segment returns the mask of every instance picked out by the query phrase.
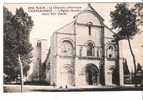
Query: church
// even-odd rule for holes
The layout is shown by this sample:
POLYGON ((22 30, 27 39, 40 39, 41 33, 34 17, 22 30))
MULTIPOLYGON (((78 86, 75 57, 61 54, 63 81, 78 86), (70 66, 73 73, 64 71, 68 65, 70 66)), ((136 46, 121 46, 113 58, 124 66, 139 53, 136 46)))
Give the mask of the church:
MULTIPOLYGON (((114 86, 120 86, 124 85, 123 74, 123 60, 118 54, 119 48, 116 41, 114 36, 115 34, 113 31, 104 24, 104 20, 96 10, 89 4, 88 4, 87 8, 86 8, 73 17, 73 21, 72 21, 64 26, 55 31, 51 37, 50 47, 46 58, 43 64, 45 68, 40 68, 41 71, 39 71, 43 77, 41 77, 42 80, 46 80, 51 84, 49 85, 54 85, 57 87, 67 88, 68 87, 77 87, 75 88, 83 87, 114 86)), ((39 51, 40 53, 40 48, 39 51)), ((39 58, 40 60, 40 55, 39 58)))

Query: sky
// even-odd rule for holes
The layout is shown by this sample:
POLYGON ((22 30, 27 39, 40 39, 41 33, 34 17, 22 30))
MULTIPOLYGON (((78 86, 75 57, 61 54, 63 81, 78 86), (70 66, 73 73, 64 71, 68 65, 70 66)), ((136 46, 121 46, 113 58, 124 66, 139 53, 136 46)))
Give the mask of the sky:
MULTIPOLYGON (((26 12, 31 16, 34 22, 34 26, 31 32, 30 39, 30 41, 34 47, 33 54, 35 54, 35 48, 37 40, 42 40, 44 43, 44 50, 42 59, 44 60, 46 56, 46 53, 48 53, 48 49, 50 45, 50 37, 54 31, 55 31, 62 26, 72 21, 73 20, 73 16, 77 14, 81 10, 85 9, 87 7, 87 3, 71 3, 73 4, 68 3, 64 4, 60 3, 61 4, 5 4, 5 5, 14 15, 16 8, 23 7, 26 12), (75 10, 77 11, 71 12, 71 11, 64 13, 67 15, 57 15, 58 13, 57 9, 53 7, 72 7, 79 8, 75 10), (39 9, 46 9, 42 7, 45 7, 49 9, 52 8, 50 7, 54 8, 54 12, 56 12, 56 15, 47 15, 47 13, 37 12, 30 12, 34 9, 32 8, 36 9, 37 6, 38 8, 39 9)), ((114 5, 115 7, 116 3, 91 3, 92 7, 104 18, 104 22, 108 27, 112 27, 111 26, 110 12, 114 10, 114 5)), ((137 62, 140 62, 143 66, 143 52, 142 54, 143 49, 142 44, 143 46, 143 40, 142 42, 143 37, 143 33, 135 36, 133 40, 131 41, 132 43, 133 50, 136 56, 137 62)), ((127 58, 128 64, 131 67, 128 69, 133 70, 132 58, 130 53, 129 52, 128 45, 127 41, 121 41, 120 46, 122 48, 120 51, 121 53, 119 54, 123 57, 127 58)), ((131 7, 134 3, 130 3, 131 7)), ((34 61, 34 58, 33 59, 34 61)))

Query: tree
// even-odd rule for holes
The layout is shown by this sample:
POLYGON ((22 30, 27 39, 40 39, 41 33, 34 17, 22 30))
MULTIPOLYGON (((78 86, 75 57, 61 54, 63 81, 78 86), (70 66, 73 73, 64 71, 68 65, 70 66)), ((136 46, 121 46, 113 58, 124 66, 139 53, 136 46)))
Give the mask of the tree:
POLYGON ((142 67, 139 62, 137 65, 137 71, 136 76, 134 80, 137 82, 135 83, 142 85, 143 77, 143 72, 142 67))
POLYGON ((136 5, 135 3, 133 10, 135 10, 135 11, 137 15, 137 25, 143 25, 143 3, 137 3, 136 5))
POLYGON ((16 49, 15 49, 17 53, 19 61, 19 64, 21 68, 21 91, 22 93, 22 88, 24 83, 23 80, 23 67, 24 65, 28 66, 26 65, 30 62, 25 60, 27 59, 23 59, 25 58, 29 58, 26 56, 29 56, 29 52, 30 53, 32 49, 32 45, 29 42, 29 38, 30 32, 32 28, 33 24, 33 22, 30 16, 27 16, 29 15, 25 12, 24 12, 23 8, 19 8, 21 9, 16 9, 16 13, 15 16, 13 16, 12 20, 14 27, 16 31, 17 45, 16 49))
POLYGON ((132 48, 130 39, 134 38, 133 37, 137 32, 136 17, 137 17, 135 11, 131 9, 129 9, 127 4, 125 3, 119 3, 115 6, 115 10, 110 13, 111 18, 112 22, 112 28, 116 30, 117 32, 116 36, 115 34, 116 39, 118 42, 123 39, 127 39, 128 41, 129 48, 132 56, 134 66, 134 70, 136 73, 136 62, 135 55, 132 48))
POLYGON ((14 15, 9 11, 8 10, 8 9, 4 7, 4 73, 8 74, 11 80, 11 77, 13 77, 13 81, 20 73, 20 61, 23 67, 21 68, 23 73, 23 69, 24 70, 24 74, 26 77, 28 69, 27 67, 32 61, 31 62, 32 55, 31 50, 32 52, 32 44, 29 42, 30 32, 33 26, 33 21, 31 17, 25 12, 24 12, 23 8, 16 9, 16 14, 14 15), (19 58, 21 59, 18 59, 19 58), (16 75, 13 75, 14 74, 16 75))
POLYGON ((27 76, 27 73, 30 68, 30 66, 29 65, 25 65, 25 67, 23 69, 23 75, 26 76, 27 76))
POLYGON ((4 16, 4 22, 3 20, 4 24, 4 73, 7 74, 8 77, 7 80, 8 81, 14 80, 18 73, 16 69, 17 65, 18 67, 18 62, 16 56, 13 54, 15 54, 15 50, 14 49, 16 44, 15 37, 16 39, 15 35, 16 36, 14 28, 12 24, 11 20, 13 16, 11 12, 6 8, 4 6, 4 13, 3 18, 4 16))
POLYGON ((128 64, 126 59, 124 57, 123 65, 123 69, 124 75, 129 75, 130 73, 128 68, 128 64))
POLYGON ((142 67, 139 62, 137 65, 137 72, 142 70, 142 67))

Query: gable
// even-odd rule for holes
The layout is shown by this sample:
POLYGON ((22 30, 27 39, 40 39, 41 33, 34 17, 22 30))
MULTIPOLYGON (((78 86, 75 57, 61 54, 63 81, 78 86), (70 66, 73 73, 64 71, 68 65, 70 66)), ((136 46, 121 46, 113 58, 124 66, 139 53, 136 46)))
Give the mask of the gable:
POLYGON ((72 22, 67 24, 55 31, 55 33, 66 33, 69 34, 67 33, 73 34, 74 32, 74 21, 72 21, 72 22))
POLYGON ((93 14, 89 11, 88 11, 81 13, 77 18, 76 22, 79 23, 84 24, 88 24, 90 22, 94 25, 101 26, 101 23, 99 19, 93 14))
POLYGON ((89 22, 93 24, 94 25, 98 26, 102 26, 103 24, 104 19, 100 16, 90 4, 89 3, 87 8, 76 15, 75 16, 76 22, 82 24, 88 24, 89 22))

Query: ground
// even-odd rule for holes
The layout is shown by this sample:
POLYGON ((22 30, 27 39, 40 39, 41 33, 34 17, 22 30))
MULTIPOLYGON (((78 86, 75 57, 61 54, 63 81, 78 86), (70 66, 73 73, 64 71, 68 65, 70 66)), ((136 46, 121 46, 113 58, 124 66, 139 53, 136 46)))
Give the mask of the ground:
MULTIPOLYGON (((54 87, 50 86, 44 86, 30 85, 24 85, 23 88, 23 92, 33 91, 44 90, 52 89, 54 87)), ((4 85, 4 92, 21 92, 21 85, 4 85)))
MULTIPOLYGON (((62 88, 55 88, 52 86, 41 86, 37 85, 39 86, 35 85, 24 85, 23 88, 23 92, 68 92, 73 91, 71 92, 76 91, 115 91, 124 90, 122 91, 131 90, 143 90, 143 87, 135 87, 137 88, 131 87, 109 87, 111 86, 106 87, 100 86, 94 87, 90 87, 74 88, 75 87, 71 88, 64 88, 66 89, 62 88)), ((13 93, 17 92, 21 92, 21 85, 4 85, 4 92, 12 92, 10 93, 15 92, 13 93)))

